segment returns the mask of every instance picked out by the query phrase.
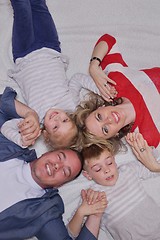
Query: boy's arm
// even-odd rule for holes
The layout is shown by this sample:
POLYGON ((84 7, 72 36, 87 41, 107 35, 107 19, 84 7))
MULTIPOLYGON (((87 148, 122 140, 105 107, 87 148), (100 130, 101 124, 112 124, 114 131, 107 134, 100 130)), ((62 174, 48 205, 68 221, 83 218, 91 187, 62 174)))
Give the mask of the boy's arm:
POLYGON ((95 196, 95 198, 93 202, 89 204, 88 201, 88 197, 87 192, 88 190, 82 190, 82 191, 81 195, 83 200, 81 205, 79 207, 71 220, 68 225, 68 228, 70 233, 74 238, 78 236, 85 220, 85 217, 87 217, 87 219, 85 223, 86 227, 90 230, 95 237, 98 237, 99 230, 102 214, 104 211, 107 205, 107 202, 106 197, 104 194, 100 196, 99 192, 95 191, 89 189, 89 194, 91 193, 91 194, 95 196), (95 225, 96 223, 96 227, 95 225))

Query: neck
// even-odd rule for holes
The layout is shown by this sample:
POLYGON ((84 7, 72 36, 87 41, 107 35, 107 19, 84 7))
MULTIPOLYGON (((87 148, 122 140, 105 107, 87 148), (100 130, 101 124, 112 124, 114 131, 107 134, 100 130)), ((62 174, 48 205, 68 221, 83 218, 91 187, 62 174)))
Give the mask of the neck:
POLYGON ((124 125, 127 125, 134 122, 135 120, 136 115, 135 110, 130 100, 126 98, 121 98, 123 99, 123 103, 118 106, 121 107, 124 111, 126 115, 126 124, 124 125))

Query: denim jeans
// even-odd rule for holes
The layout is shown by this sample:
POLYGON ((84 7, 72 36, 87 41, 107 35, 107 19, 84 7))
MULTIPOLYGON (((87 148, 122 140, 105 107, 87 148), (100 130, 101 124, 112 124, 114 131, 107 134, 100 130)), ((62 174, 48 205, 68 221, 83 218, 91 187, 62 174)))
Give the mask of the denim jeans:
POLYGON ((60 43, 58 37, 57 30, 51 15, 46 4, 45 0, 11 0, 12 5, 14 13, 13 29, 12 36, 12 49, 14 62, 18 57, 23 57, 27 54, 35 50, 45 47, 53 49, 61 53, 60 43))

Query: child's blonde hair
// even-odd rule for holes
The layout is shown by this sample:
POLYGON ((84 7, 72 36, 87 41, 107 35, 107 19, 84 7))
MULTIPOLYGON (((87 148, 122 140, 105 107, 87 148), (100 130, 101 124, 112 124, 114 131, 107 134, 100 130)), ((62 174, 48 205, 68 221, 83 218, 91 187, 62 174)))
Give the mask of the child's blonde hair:
POLYGON ((75 145, 75 143, 77 140, 78 130, 76 124, 75 125, 74 121, 71 121, 72 125, 71 123, 70 131, 66 134, 66 133, 55 138, 55 137, 48 135, 46 139, 44 136, 46 144, 52 149, 52 148, 54 149, 65 148, 63 147, 68 148, 70 148, 75 145))

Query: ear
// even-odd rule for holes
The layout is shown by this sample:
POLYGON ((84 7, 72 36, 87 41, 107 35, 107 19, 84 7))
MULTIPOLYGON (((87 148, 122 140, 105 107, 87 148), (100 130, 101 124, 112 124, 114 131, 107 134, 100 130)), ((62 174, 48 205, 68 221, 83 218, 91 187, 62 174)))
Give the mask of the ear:
POLYGON ((49 136, 47 131, 45 130, 44 129, 42 133, 44 138, 46 142, 49 142, 49 136))
POLYGON ((87 179, 91 181, 92 180, 92 176, 91 178, 87 171, 83 170, 82 171, 83 176, 87 178, 87 179))

